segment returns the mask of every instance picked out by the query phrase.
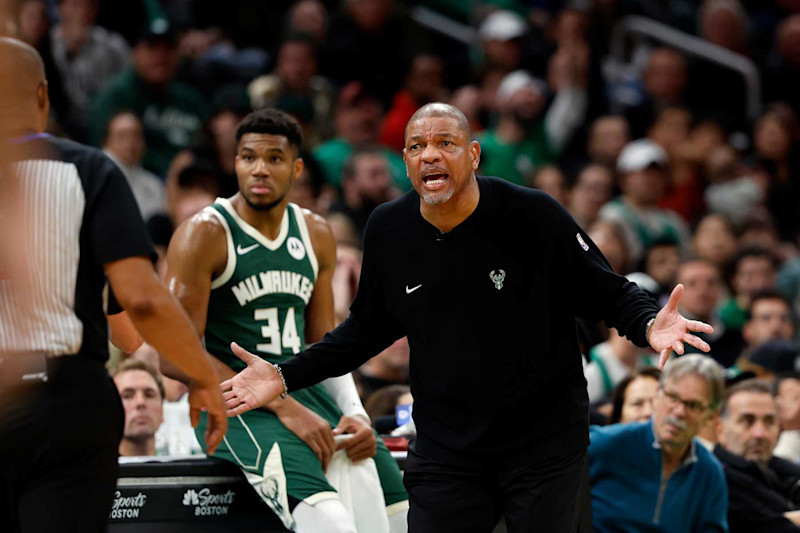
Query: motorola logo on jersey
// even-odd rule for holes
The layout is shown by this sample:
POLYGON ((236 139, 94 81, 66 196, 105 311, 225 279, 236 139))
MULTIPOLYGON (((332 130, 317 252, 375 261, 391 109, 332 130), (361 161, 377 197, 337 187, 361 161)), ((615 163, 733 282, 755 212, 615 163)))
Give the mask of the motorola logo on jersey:
POLYGON ((301 240, 293 236, 292 236, 287 239, 287 248, 289 253, 294 259, 298 260, 302 260, 305 256, 306 253, 305 248, 301 240))

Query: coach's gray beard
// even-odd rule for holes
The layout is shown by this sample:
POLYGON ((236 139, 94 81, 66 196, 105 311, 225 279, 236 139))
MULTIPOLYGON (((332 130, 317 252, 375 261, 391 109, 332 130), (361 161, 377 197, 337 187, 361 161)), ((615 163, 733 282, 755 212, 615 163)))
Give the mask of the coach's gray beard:
POLYGON ((446 202, 452 198, 454 191, 451 189, 447 191, 442 193, 423 194, 422 197, 425 202, 429 205, 438 205, 446 202))

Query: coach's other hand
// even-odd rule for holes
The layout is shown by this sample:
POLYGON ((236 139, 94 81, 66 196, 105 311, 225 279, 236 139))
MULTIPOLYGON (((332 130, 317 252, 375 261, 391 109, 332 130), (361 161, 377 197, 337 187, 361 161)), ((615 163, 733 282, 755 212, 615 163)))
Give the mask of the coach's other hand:
POLYGON ((236 356, 246 363, 247 367, 233 377, 221 383, 222 395, 227 407, 227 415, 231 417, 240 415, 250 410, 264 406, 279 397, 284 390, 283 383, 275 367, 266 361, 242 348, 233 341, 230 348, 236 356))
POLYGON ((682 284, 678 284, 673 290, 667 303, 660 311, 647 334, 647 339, 649 343, 660 355, 658 366, 662 370, 673 350, 679 355, 684 354, 684 342, 704 352, 708 352, 710 348, 707 343, 691 332, 713 333, 713 329, 710 325, 700 321, 688 320, 678 312, 678 305, 685 289, 682 284))

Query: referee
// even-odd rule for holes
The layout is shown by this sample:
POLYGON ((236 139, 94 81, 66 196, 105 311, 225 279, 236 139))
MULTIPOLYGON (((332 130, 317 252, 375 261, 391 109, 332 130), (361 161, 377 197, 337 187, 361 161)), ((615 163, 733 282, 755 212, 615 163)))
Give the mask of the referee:
POLYGON ((607 322, 640 346, 652 345, 666 359, 671 349, 683 353, 683 341, 707 351, 709 346, 689 331, 711 331, 710 326, 680 317, 676 307, 684 288, 678 286, 664 310, 634 284, 615 274, 591 240, 557 202, 539 191, 518 187, 498 178, 476 177, 481 147, 472 139, 467 120, 457 108, 436 102, 419 108, 407 124, 404 160, 415 191, 376 209, 367 225, 360 287, 348 319, 320 342, 279 366, 282 373, 235 347, 249 367, 222 385, 232 415, 323 379, 351 371, 405 334, 411 347, 410 378, 418 437, 408 456, 404 479, 410 498, 409 529, 412 533, 449 531, 484 533, 492 530, 502 514, 511 532, 573 532, 577 526, 577 504, 588 439, 588 398, 577 341, 575 317, 607 322))
POLYGON ((102 296, 107 278, 117 298, 142 336, 194 380, 190 395, 194 420, 205 407, 214 423, 205 438, 210 449, 217 447, 226 429, 227 421, 216 375, 185 314, 154 273, 149 257, 154 253, 134 199, 122 172, 98 150, 43 134, 50 109, 42 59, 34 49, 16 39, 0 38, 0 141, 5 165, 1 190, 15 195, 14 199, 4 198, 3 205, 16 204, 21 220, 8 220, 8 212, 0 213, 0 318, 0 531, 30 531, 89 532, 105 530, 117 476, 117 454, 125 417, 116 388, 105 370, 108 336, 102 296), (8 235, 9 226, 24 234, 8 235), (16 237, 21 246, 8 246, 16 237))

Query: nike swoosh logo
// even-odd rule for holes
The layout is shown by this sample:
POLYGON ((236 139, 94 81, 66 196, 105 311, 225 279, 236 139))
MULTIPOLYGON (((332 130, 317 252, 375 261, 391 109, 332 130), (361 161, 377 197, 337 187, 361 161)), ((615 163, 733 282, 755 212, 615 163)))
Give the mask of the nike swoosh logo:
POLYGON ((255 248, 259 246, 259 244, 257 243, 250 246, 243 248, 239 245, 241 244, 237 245, 237 253, 240 255, 244 255, 255 249, 255 248))
POLYGON ((420 284, 412 288, 408 288, 410 287, 406 286, 406 292, 407 294, 411 294, 422 286, 422 284, 420 284))

